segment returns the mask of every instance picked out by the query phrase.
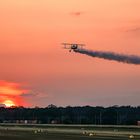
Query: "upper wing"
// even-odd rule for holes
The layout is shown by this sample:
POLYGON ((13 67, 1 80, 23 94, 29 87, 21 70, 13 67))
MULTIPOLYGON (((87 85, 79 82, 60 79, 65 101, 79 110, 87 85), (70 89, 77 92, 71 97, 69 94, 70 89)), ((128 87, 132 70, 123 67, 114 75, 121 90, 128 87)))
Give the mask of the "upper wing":
POLYGON ((66 43, 62 43, 62 45, 73 45, 75 44, 66 43))
POLYGON ((74 45, 81 46, 85 46, 85 44, 81 44, 73 43, 62 43, 62 45, 74 45))
POLYGON ((85 44, 77 44, 75 45, 81 46, 85 46, 85 44))

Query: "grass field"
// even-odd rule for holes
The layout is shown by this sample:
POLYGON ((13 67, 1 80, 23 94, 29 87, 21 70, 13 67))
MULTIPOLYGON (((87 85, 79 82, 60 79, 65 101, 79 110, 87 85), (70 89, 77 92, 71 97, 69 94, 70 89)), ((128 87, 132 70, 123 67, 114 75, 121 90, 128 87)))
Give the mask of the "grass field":
POLYGON ((90 139, 97 140, 127 140, 131 139, 136 140, 140 140, 140 134, 139 132, 129 131, 115 131, 110 129, 105 131, 105 129, 104 129, 101 131, 97 129, 98 130, 93 130, 81 127, 79 128, 76 127, 78 126, 72 126, 72 128, 68 128, 71 126, 61 127, 62 128, 58 127, 60 126, 54 125, 47 127, 48 126, 44 127, 42 124, 42 129, 40 124, 40 127, 30 125, 28 126, 23 126, 12 125, 8 126, 4 125, 0 126, 0 140, 92 140, 90 139), (132 135, 134 137, 129 137, 132 135))

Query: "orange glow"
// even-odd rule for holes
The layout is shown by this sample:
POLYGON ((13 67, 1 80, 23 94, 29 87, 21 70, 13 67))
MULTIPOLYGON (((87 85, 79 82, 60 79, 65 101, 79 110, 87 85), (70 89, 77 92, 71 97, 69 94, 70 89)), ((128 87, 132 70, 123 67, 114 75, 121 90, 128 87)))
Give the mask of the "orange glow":
POLYGON ((19 95, 23 93, 23 92, 27 92, 26 91, 19 88, 20 85, 17 83, 8 82, 4 81, 0 81, 0 94, 3 95, 19 95))
POLYGON ((24 94, 28 92, 28 90, 24 90, 21 88, 21 84, 12 82, 4 81, 0 81, 0 102, 4 104, 8 107, 15 106, 22 106, 24 103, 24 105, 26 104, 23 100, 21 95, 24 93, 24 94))
POLYGON ((7 100, 2 103, 6 105, 6 107, 16 106, 14 102, 10 100, 7 100))

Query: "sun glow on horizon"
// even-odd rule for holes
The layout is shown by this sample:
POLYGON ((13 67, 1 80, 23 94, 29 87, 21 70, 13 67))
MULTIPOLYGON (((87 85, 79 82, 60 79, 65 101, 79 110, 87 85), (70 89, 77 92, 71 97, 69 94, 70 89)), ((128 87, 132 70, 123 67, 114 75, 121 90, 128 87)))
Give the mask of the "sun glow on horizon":
POLYGON ((10 107, 15 106, 15 103, 11 100, 7 100, 2 103, 6 105, 6 107, 10 107))
POLYGON ((29 94, 28 93, 29 90, 23 89, 22 86, 24 84, 12 82, 6 81, 1 81, 0 79, 0 102, 6 105, 6 107, 17 106, 21 106, 26 105, 26 101, 25 101, 23 96, 21 95, 25 94, 29 94))

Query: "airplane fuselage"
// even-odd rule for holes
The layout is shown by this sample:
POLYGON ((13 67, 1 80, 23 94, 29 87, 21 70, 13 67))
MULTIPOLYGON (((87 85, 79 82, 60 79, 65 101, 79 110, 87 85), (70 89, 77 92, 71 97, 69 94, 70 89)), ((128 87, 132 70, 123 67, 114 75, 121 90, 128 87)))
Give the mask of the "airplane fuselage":
POLYGON ((75 44, 71 46, 71 50, 72 49, 74 50, 78 48, 78 45, 75 44))

